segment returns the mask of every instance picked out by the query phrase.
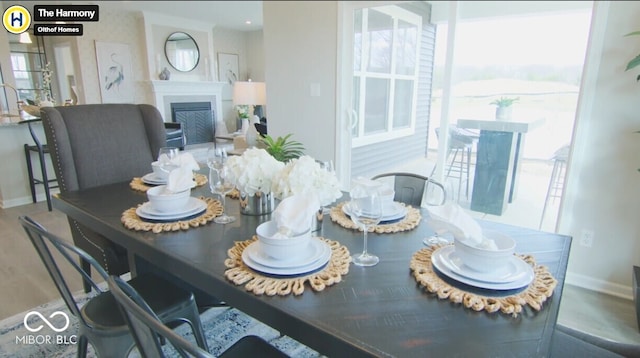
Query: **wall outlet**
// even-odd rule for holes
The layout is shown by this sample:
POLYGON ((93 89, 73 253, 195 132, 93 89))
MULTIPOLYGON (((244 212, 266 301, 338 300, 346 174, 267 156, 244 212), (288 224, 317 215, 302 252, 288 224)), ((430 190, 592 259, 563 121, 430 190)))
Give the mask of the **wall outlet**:
POLYGON ((581 235, 579 242, 581 246, 588 247, 592 247, 594 237, 594 233, 593 230, 589 230, 583 229, 581 235))

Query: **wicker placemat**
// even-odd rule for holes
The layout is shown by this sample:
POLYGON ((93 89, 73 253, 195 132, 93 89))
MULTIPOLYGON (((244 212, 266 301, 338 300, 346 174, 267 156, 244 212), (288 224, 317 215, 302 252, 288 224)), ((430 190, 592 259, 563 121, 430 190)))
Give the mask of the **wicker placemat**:
POLYGON ((499 311, 516 317, 522 311, 524 306, 528 306, 537 311, 541 310, 544 302, 552 295, 558 281, 551 274, 545 266, 537 265, 533 257, 529 255, 518 255, 534 269, 534 278, 527 288, 513 294, 497 297, 468 292, 453 286, 446 282, 434 271, 431 261, 431 257, 434 251, 446 245, 435 245, 421 249, 414 254, 410 262, 410 269, 417 282, 421 284, 426 291, 436 294, 439 299, 448 299, 454 303, 463 305, 476 311, 486 311, 491 313, 499 311))
POLYGON ((230 192, 226 196, 232 199, 239 199, 240 197, 240 192, 237 188, 235 189, 234 189, 230 192))
POLYGON ((220 201, 209 197, 199 197, 199 199, 204 201, 208 204, 205 212, 198 216, 187 220, 178 220, 170 222, 156 223, 145 221, 136 214, 136 210, 141 204, 136 207, 128 209, 122 213, 121 221, 126 228, 138 231, 151 231, 155 233, 173 231, 186 230, 192 227, 196 227, 207 224, 210 220, 211 221, 216 217, 221 215, 223 211, 222 205, 220 201))
MULTIPOLYGON (((145 192, 154 185, 149 185, 144 182, 141 177, 134 177, 130 183, 130 187, 134 190, 145 192)), ((196 183, 196 186, 200 186, 205 185, 208 181, 206 175, 197 173, 193 176, 196 183)))
POLYGON ((338 242, 324 238, 318 237, 331 247, 332 252, 330 260, 324 269, 307 275, 295 277, 282 277, 266 276, 251 269, 242 261, 242 253, 245 248, 258 239, 254 234, 253 238, 245 241, 235 242, 234 246, 228 250, 228 257, 225 261, 225 266, 229 269, 225 271, 226 278, 237 285, 245 285, 246 290, 255 294, 272 296, 277 295, 283 296, 291 294, 300 295, 304 292, 306 282, 308 282, 311 288, 316 291, 323 291, 325 288, 341 281, 343 276, 348 273, 351 260, 350 251, 338 242))
MULTIPOLYGON (((380 224, 370 230, 370 232, 383 233, 393 233, 411 230, 418 226, 421 220, 420 210, 407 205, 407 213, 405 217, 398 222, 387 224, 380 224)), ((344 212, 342 208, 347 202, 342 202, 330 209, 330 216, 333 221, 345 228, 352 229, 356 229, 362 232, 362 229, 355 224, 344 212)))

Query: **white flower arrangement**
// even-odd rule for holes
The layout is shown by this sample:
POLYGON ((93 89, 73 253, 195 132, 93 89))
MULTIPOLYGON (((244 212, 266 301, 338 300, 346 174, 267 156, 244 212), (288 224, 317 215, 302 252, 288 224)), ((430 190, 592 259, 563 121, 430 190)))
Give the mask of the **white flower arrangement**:
POLYGON ((253 196, 259 193, 263 193, 267 194, 271 192, 272 184, 273 180, 276 176, 284 167, 284 163, 278 161, 264 149, 250 148, 245 151, 241 156, 230 156, 227 161, 227 166, 230 172, 229 180, 234 184, 239 191, 248 196, 253 196))
POLYGON ((324 169, 311 156, 301 156, 300 158, 289 161, 273 180, 272 191, 277 199, 283 199, 296 194, 316 194, 322 206, 328 206, 342 195, 339 182, 335 174, 324 169))
POLYGON ((236 105, 236 109, 239 118, 249 118, 249 105, 236 105))

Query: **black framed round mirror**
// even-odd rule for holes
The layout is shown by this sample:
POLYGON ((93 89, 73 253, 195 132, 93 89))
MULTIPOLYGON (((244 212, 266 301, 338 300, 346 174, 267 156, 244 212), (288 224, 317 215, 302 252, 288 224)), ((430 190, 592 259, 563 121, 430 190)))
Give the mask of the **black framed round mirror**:
POLYGON ((165 54, 168 61, 173 68, 182 72, 188 72, 193 70, 197 65, 199 61, 200 55, 198 46, 194 39, 189 34, 182 32, 173 32, 167 39, 165 43, 165 54))

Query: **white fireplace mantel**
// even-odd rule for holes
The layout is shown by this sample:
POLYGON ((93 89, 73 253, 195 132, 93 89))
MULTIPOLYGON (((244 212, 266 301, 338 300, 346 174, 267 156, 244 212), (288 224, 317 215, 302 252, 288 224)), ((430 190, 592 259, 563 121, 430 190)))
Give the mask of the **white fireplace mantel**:
POLYGON ((210 102, 215 114, 217 120, 222 120, 222 92, 225 82, 197 81, 165 81, 153 80, 149 82, 154 97, 155 105, 162 114, 165 121, 171 121, 171 103, 196 102, 206 101, 210 102))

